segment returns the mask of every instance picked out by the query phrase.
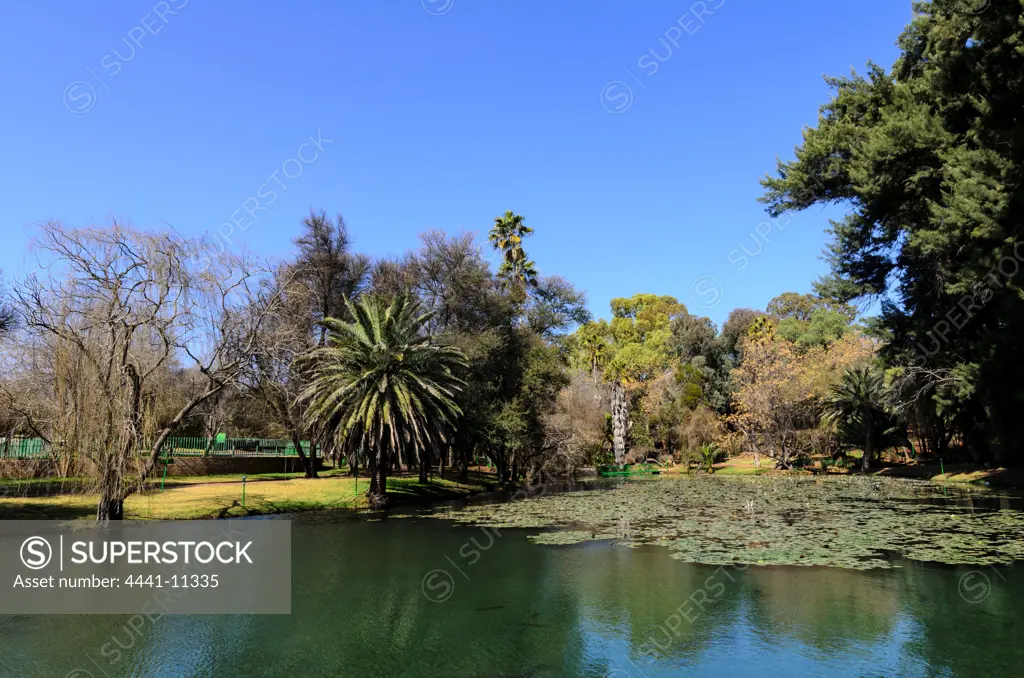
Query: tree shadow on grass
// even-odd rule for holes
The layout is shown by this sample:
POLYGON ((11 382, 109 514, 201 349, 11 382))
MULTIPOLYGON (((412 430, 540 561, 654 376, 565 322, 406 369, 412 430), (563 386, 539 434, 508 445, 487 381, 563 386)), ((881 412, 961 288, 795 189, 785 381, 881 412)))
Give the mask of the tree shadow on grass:
POLYGON ((67 505, 43 503, 30 503, 22 504, 11 502, 2 502, 0 506, 0 520, 74 520, 92 518, 96 518, 96 507, 92 505, 67 505))
POLYGON ((419 505, 464 498, 481 488, 464 485, 455 488, 437 483, 429 482, 425 484, 407 481, 393 484, 389 482, 387 490, 391 506, 419 505))

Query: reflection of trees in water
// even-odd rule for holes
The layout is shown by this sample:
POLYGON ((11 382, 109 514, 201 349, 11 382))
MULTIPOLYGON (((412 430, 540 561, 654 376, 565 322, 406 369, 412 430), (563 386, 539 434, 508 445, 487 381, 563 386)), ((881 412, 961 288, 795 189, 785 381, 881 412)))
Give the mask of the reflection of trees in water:
POLYGON ((597 547, 578 549, 563 559, 565 568, 579 572, 580 598, 583 612, 612 634, 627 628, 634 660, 654 656, 696 660, 716 639, 738 625, 746 626, 766 643, 773 644, 788 638, 822 650, 848 650, 856 645, 880 641, 891 635, 900 609, 902 588, 889 571, 854 571, 835 568, 740 568, 693 565, 665 557, 658 548, 601 550, 597 547))
POLYGON ((792 638, 813 647, 824 650, 845 650, 857 645, 881 641, 892 633, 900 611, 902 587, 892 577, 889 571, 857 571, 834 568, 812 568, 790 567, 757 568, 751 567, 745 583, 748 593, 752 629, 766 642, 775 642, 781 637, 792 638))
POLYGON ((901 587, 905 592, 902 598, 905 608, 917 621, 920 631, 906 649, 935 665, 947 666, 954 676, 1002 676, 1021 675, 1024 658, 1024 645, 1021 641, 1021 630, 1024 626, 1024 578, 1019 567, 951 568, 940 566, 915 564, 905 567, 899 574, 901 587), (960 589, 968 576, 969 588, 960 589))
POLYGON ((86 651, 113 677, 134 675, 225 675, 276 676, 353 675, 423 676, 578 675, 584 649, 576 628, 577 605, 570 585, 553 575, 547 558, 521 534, 490 540, 477 528, 454 529, 437 521, 388 520, 373 523, 312 517, 298 518, 293 533, 292 615, 286 616, 166 616, 131 636, 123 628, 130 617, 19 617, 4 626, 0 643, 0 675, 61 675, 80 667, 102 676, 85 655, 86 651), (446 568, 455 578, 455 590, 449 601, 434 603, 423 596, 422 578, 434 568, 446 568), (100 653, 103 646, 117 651, 116 637, 125 648, 116 665, 100 653), (301 525, 306 520, 324 520, 314 531, 301 525), (445 557, 464 569, 468 582, 445 557), (471 550, 479 551, 479 559, 471 565, 471 550))
POLYGON ((579 571, 580 595, 583 611, 611 633, 627 628, 632 657, 642 669, 645 658, 653 657, 694 661, 720 637, 734 632, 739 625, 745 627, 769 645, 790 639, 824 651, 851 650, 854 646, 883 641, 892 634, 901 608, 902 586, 886 571, 856 571, 833 568, 762 567, 753 566, 743 569, 688 564, 661 555, 658 548, 638 549, 607 549, 594 555, 598 548, 579 550, 579 558, 565 558, 579 571))
POLYGON ((359 675, 428 676, 602 675, 611 669, 644 670, 651 655, 662 659, 660 666, 694 666, 739 634, 749 633, 768 647, 816 649, 832 659, 887 648, 900 650, 912 676, 921 673, 918 659, 935 675, 979 676, 1019 674, 1015 662, 1024 662, 1024 644, 1017 639, 1023 623, 1024 577, 1013 569, 980 569, 991 581, 991 593, 979 603, 966 603, 957 585, 965 570, 904 562, 896 570, 860 571, 811 567, 750 567, 745 570, 692 565, 670 558, 661 547, 621 548, 600 541, 567 547, 543 547, 525 541, 526 531, 506 530, 492 542, 480 528, 455 528, 439 520, 366 522, 308 515, 297 519, 293 537, 293 612, 291 616, 166 617, 145 623, 133 638, 127 617, 0 617, 0 675, 64 675, 78 667, 102 675, 86 661, 89 654, 113 677, 159 673, 267 676, 359 675), (431 602, 420 587, 424 576, 437 567, 452 574, 455 590, 447 602, 431 602), (113 651, 123 653, 118 662, 110 662, 113 651), (706 596, 702 611, 693 603, 706 596), (468 582, 448 559, 464 570, 468 582))
MULTIPOLYGON (((419 676, 502 675, 511 658, 531 672, 561 671, 571 646, 577 606, 563 584, 547 574, 548 562, 519 534, 499 534, 495 539, 479 528, 458 528, 434 521, 387 520, 375 523, 356 522, 340 527, 323 546, 311 542, 294 549, 305 556, 293 558, 293 614, 286 630, 278 620, 269 621, 262 639, 286 637, 289 645, 307 647, 318 666, 333 667, 345 675, 415 675, 419 676), (423 594, 423 577, 436 568, 446 570, 455 586, 449 599, 434 603, 423 594)), ((304 535, 312 542, 318 535, 304 535)))
POLYGON ((1017 637, 1024 622, 1024 612, 1011 601, 1024 599, 1024 581, 1003 568, 1004 582, 993 569, 983 568, 992 583, 991 595, 979 604, 967 604, 958 591, 958 581, 967 571, 903 561, 900 569, 864 571, 811 567, 750 567, 745 570, 725 569, 736 581, 732 583, 720 573, 709 586, 707 579, 722 571, 710 566, 695 566, 661 556, 658 548, 614 549, 600 543, 566 549, 556 561, 567 583, 578 588, 581 618, 589 620, 588 628, 613 639, 619 634, 628 634, 630 655, 611 665, 630 669, 629 660, 642 670, 652 654, 671 666, 698 663, 702 654, 724 638, 746 629, 767 646, 780 646, 793 641, 830 657, 854 655, 889 644, 894 649, 902 648, 908 667, 919 661, 936 675, 978 676, 1017 675, 1016 663, 1024 659, 1024 646, 1017 637), (702 613, 691 603, 694 592, 703 589, 712 600, 702 613), (691 612, 692 622, 684 618, 672 627, 666 622, 682 608, 691 612), (719 596, 715 581, 726 584, 719 596))
POLYGON ((626 634, 631 657, 620 657, 617 665, 627 665, 630 660, 642 669, 651 658, 674 657, 696 659, 721 629, 731 624, 737 614, 742 573, 732 567, 696 566, 667 557, 661 547, 612 548, 605 544, 596 543, 569 549, 558 560, 559 568, 569 580, 575 582, 582 617, 586 617, 590 627, 611 637, 626 634))

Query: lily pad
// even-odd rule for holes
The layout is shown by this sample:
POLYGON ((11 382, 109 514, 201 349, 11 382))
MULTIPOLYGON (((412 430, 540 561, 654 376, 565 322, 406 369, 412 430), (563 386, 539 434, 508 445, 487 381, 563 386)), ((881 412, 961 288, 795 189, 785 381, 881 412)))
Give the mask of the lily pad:
POLYGON ((1007 564, 1024 558, 1024 511, 994 505, 1000 496, 972 490, 955 490, 925 482, 883 478, 849 477, 731 477, 697 476, 623 483, 613 488, 551 494, 506 503, 473 505, 436 511, 428 515, 468 524, 498 528, 528 528, 545 530, 530 537, 537 544, 564 545, 594 540, 609 540, 627 545, 656 544, 668 548, 675 559, 707 564, 821 565, 858 569, 898 567, 900 558, 957 565, 1007 564))

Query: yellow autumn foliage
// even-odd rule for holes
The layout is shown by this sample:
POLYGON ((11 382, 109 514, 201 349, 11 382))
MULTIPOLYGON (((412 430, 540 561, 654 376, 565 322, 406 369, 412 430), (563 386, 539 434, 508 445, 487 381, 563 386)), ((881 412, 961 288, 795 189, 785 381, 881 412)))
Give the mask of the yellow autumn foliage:
POLYGON ((734 388, 734 413, 727 419, 740 433, 745 447, 775 459, 787 467, 798 450, 798 432, 819 426, 821 400, 841 378, 846 370, 871 359, 875 351, 874 342, 854 331, 826 346, 817 346, 802 350, 793 343, 776 335, 771 326, 757 328, 745 339, 742 362, 732 373, 734 388))

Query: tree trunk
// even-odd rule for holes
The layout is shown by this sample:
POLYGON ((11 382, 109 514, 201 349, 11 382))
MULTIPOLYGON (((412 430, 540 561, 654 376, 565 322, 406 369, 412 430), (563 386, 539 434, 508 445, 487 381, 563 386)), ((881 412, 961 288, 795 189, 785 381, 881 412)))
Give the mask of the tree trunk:
POLYGON ((870 470, 870 465, 874 450, 872 413, 868 409, 862 418, 865 424, 865 447, 862 458, 862 472, 866 472, 870 470))
POLYGON ((376 455, 368 455, 368 472, 370 479, 370 486, 366 493, 367 498, 378 494, 378 484, 377 463, 377 459, 376 455))
POLYGON ((468 470, 471 457, 475 450, 472 440, 457 431, 453 443, 453 453, 457 459, 460 466, 460 479, 463 483, 468 481, 468 470))
POLYGON ((317 443, 315 439, 311 439, 309 449, 309 468, 306 473, 306 478, 317 478, 317 443))
POLYGON ((288 403, 281 397, 277 397, 272 399, 273 406, 277 409, 280 418, 286 425, 289 430, 290 436, 304 470, 305 477, 312 479, 318 477, 315 464, 315 459, 312 463, 308 457, 307 457, 301 444, 299 436, 299 428, 296 424, 288 403))
POLYGON ((503 453, 502 455, 497 458, 495 462, 496 468, 498 472, 499 478, 499 485, 503 487, 506 483, 506 459, 503 453))
POLYGON ((616 380, 613 385, 612 404, 612 424, 614 460, 616 464, 622 464, 626 453, 626 438, 628 423, 628 417, 625 392, 620 380, 616 380))
POLYGON ((304 451, 296 429, 292 426, 291 433, 291 438, 304 469, 306 478, 313 479, 318 478, 314 459, 307 457, 304 451))
POLYGON ((387 478, 389 462, 386 456, 377 460, 377 472, 378 474, 375 491, 371 493, 369 499, 371 509, 382 509, 386 508, 388 504, 387 487, 387 478))
POLYGON ((119 499, 109 496, 102 496, 99 502, 97 512, 97 521, 103 522, 113 520, 123 520, 124 516, 123 510, 124 498, 119 499))
POLYGON ((459 477, 461 482, 468 482, 468 471, 471 451, 468 447, 464 447, 461 452, 461 464, 460 475, 459 477))
POLYGON ((429 450, 424 446, 418 446, 418 452, 419 456, 418 460, 419 472, 419 481, 421 484, 425 484, 429 482, 428 474, 429 472, 431 460, 429 456, 429 450))
POLYGON ((361 442, 359 447, 354 449, 347 449, 346 453, 348 457, 349 474, 354 477, 358 477, 358 465, 361 454, 363 448, 361 442))

